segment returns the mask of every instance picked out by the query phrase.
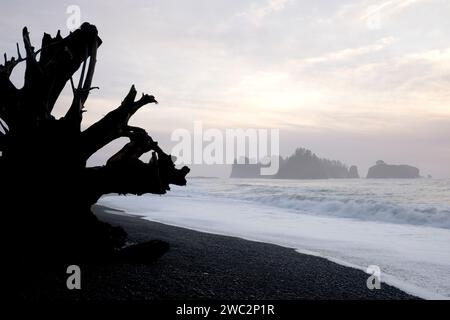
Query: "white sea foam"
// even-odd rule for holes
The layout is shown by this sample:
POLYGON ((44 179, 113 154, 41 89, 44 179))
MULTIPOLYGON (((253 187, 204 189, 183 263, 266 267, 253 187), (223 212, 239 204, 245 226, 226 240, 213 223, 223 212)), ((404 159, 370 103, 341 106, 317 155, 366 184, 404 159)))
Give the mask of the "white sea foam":
POLYGON ((433 207, 435 206, 419 205, 414 206, 408 205, 401 205, 388 202, 382 202, 374 200, 334 199, 328 199, 324 197, 308 197, 297 195, 288 195, 257 196, 259 195, 245 197, 246 199, 264 204, 282 208, 293 209, 305 214, 324 215, 352 218, 364 220, 421 225, 445 228, 450 228, 450 209, 433 207))
POLYGON ((172 192, 162 197, 150 195, 140 197, 106 196, 100 200, 100 204, 126 210, 128 213, 143 215, 146 219, 207 232, 241 237, 247 239, 272 243, 296 249, 301 252, 318 255, 339 263, 364 270, 368 265, 379 265, 382 271, 382 280, 420 297, 446 299, 450 298, 450 233, 448 227, 448 211, 450 207, 446 201, 447 181, 374 181, 312 181, 306 182, 290 181, 232 180, 193 180, 189 187, 175 187, 172 192), (430 185, 428 192, 417 193, 417 189, 423 189, 430 185))
POLYGON ((234 180, 221 181, 220 184, 210 181, 203 183, 196 182, 188 192, 193 191, 196 196, 213 195, 219 197, 244 200, 286 209, 291 209, 303 214, 332 216, 364 220, 430 226, 450 229, 450 180, 430 180, 424 179, 422 180, 324 180, 317 181, 269 180, 256 181, 245 180, 238 182, 234 180))

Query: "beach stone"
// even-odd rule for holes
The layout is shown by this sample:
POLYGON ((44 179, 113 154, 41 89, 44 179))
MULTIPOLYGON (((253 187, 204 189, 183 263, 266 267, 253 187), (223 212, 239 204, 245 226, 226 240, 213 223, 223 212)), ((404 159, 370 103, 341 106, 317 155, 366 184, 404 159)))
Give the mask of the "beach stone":
POLYGON ((170 243, 160 240, 152 240, 147 242, 131 245, 120 250, 118 254, 119 260, 126 262, 133 263, 141 263, 145 264, 154 262, 166 253, 170 248, 170 243))

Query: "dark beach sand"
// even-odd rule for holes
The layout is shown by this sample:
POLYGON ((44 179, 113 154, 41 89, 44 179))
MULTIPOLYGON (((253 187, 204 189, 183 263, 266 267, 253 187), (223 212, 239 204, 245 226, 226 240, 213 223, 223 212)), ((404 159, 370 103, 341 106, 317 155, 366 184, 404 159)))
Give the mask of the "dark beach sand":
POLYGON ((295 250, 270 244, 255 242, 232 237, 209 234, 147 221, 137 217, 123 215, 118 211, 114 214, 98 205, 94 210, 99 218, 112 224, 122 226, 129 234, 130 239, 136 242, 158 239, 170 242, 171 248, 160 260, 148 265, 121 263, 98 265, 82 265, 82 290, 67 291, 65 283, 66 277, 65 270, 52 271, 42 275, 37 282, 25 290, 25 299, 33 301, 75 300, 90 301, 109 301, 113 300, 130 301, 173 299, 287 299, 291 300, 300 299, 418 299, 383 283, 380 290, 370 290, 366 288, 367 273, 339 265, 322 258, 297 253, 295 250))

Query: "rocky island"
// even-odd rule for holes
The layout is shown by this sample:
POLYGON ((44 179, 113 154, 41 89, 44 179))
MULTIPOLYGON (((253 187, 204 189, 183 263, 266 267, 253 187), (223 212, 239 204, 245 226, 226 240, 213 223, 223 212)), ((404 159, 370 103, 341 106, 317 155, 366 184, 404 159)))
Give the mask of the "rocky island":
POLYGON ((420 178, 419 169, 415 167, 407 165, 394 165, 386 164, 383 160, 378 160, 374 166, 370 167, 366 178, 397 178, 404 179, 402 178, 409 179, 420 178))
POLYGON ((286 179, 338 179, 359 178, 358 169, 354 165, 349 168, 340 161, 320 158, 310 150, 303 148, 298 148, 291 156, 284 158, 280 157, 279 164, 279 169, 277 174, 271 176, 261 175, 261 167, 264 166, 260 163, 253 163, 248 158, 244 158, 239 164, 237 161, 233 164, 230 178, 263 178, 286 179))

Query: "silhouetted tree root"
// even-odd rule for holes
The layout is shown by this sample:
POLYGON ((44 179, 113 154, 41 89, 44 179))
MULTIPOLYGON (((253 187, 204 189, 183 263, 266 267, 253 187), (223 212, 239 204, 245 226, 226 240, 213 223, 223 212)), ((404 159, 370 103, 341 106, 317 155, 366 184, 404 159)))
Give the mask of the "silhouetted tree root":
POLYGON ((54 37, 44 33, 41 49, 37 51, 32 46, 27 28, 23 28, 24 57, 17 44, 17 58, 8 59, 6 55, 4 64, 0 66, 0 196, 5 242, 11 244, 10 249, 13 256, 29 259, 47 258, 56 260, 128 258, 135 261, 149 261, 168 250, 168 245, 161 242, 154 242, 120 250, 126 243, 126 234, 124 230, 99 221, 92 213, 90 209, 103 194, 112 193, 141 195, 145 193, 163 194, 170 189, 170 184, 185 185, 189 168, 176 169, 171 156, 163 152, 144 129, 128 125, 129 119, 143 106, 157 102, 152 95, 143 94, 140 98, 136 99, 137 91, 133 85, 118 107, 85 130, 81 130, 82 117, 87 99, 91 91, 97 56, 97 49, 102 43, 95 26, 85 22, 80 28, 64 38, 59 33, 54 37), (130 141, 103 166, 87 168, 85 163, 91 155, 112 141, 121 137, 127 137, 130 141), (68 81, 72 88, 73 100, 64 117, 57 119, 52 115, 53 107, 68 81), (22 62, 26 63, 24 86, 19 89, 9 80, 15 66, 22 62), (138 158, 151 151, 150 161, 146 164, 138 158), (81 69, 78 84, 74 83, 73 74, 81 69), (142 253, 149 257, 140 259, 142 253))

